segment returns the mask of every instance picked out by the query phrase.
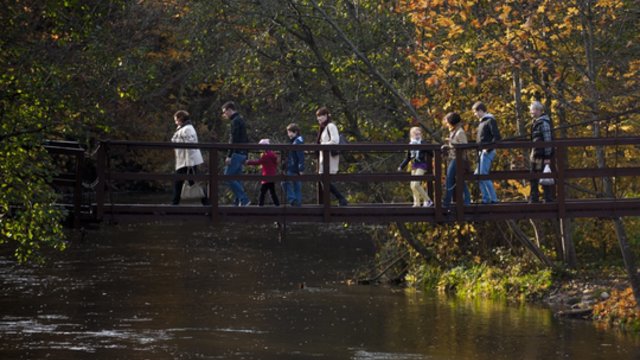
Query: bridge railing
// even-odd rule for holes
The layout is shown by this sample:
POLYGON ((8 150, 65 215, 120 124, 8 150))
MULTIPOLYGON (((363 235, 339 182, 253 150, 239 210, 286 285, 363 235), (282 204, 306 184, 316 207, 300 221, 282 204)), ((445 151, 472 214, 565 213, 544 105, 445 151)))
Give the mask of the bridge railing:
POLYGON ((44 147, 50 155, 66 157, 72 159, 72 169, 67 169, 62 171, 53 178, 53 183, 55 186, 73 188, 73 223, 75 228, 79 228, 80 224, 81 211, 82 173, 82 165, 85 154, 83 149, 78 142, 72 141, 50 140, 45 143, 44 147))
MULTIPOLYGON (((195 180, 209 182, 211 205, 202 207, 202 213, 209 213, 214 222, 219 220, 221 204, 220 199, 221 186, 228 180, 253 181, 267 180, 276 182, 290 180, 322 183, 324 189, 329 189, 330 184, 336 182, 367 183, 413 181, 420 179, 433 185, 435 207, 431 209, 415 209, 427 214, 435 221, 444 221, 452 218, 459 221, 466 220, 478 205, 465 206, 463 202, 462 181, 525 179, 549 177, 541 173, 534 173, 522 167, 513 169, 497 169, 488 175, 466 174, 461 163, 457 164, 455 203, 454 209, 444 209, 442 202, 446 162, 439 144, 427 145, 357 143, 342 145, 320 145, 316 144, 294 145, 286 144, 278 145, 201 143, 197 144, 123 141, 102 141, 99 148, 97 170, 99 181, 96 191, 96 209, 99 220, 104 216, 107 182, 136 180, 155 181, 195 180), (318 174, 316 169, 308 170, 304 175, 290 176, 283 174, 265 177, 255 174, 223 175, 220 170, 225 153, 230 149, 244 149, 257 153, 267 149, 284 154, 288 151, 305 151, 308 155, 323 152, 326 159, 332 150, 339 150, 347 156, 358 156, 365 160, 367 154, 380 153, 405 153, 409 150, 432 150, 434 154, 434 172, 418 177, 405 173, 381 171, 329 174, 329 163, 325 161, 323 174, 318 174), (208 154, 208 173, 192 174, 154 174, 135 172, 120 172, 112 169, 107 165, 110 154, 115 148, 140 149, 154 149, 197 148, 208 154)), ((634 177, 640 176, 640 165, 626 166, 625 161, 602 164, 587 168, 578 168, 567 162, 567 155, 578 150, 595 156, 596 148, 608 149, 607 158, 612 159, 619 148, 630 147, 636 150, 640 143, 640 137, 620 137, 616 138, 580 138, 556 140, 552 142, 536 143, 525 141, 506 141, 484 147, 495 148, 499 151, 517 152, 526 157, 532 147, 554 147, 553 160, 554 170, 551 175, 555 180, 557 196, 555 203, 524 205, 506 211, 524 211, 543 208, 547 211, 553 211, 559 219, 567 216, 567 198, 564 183, 570 179, 584 179, 634 177)), ((330 221, 339 210, 330 204, 329 191, 324 191, 318 201, 321 205, 323 221, 330 221)), ((463 153, 467 152, 467 157, 473 159, 481 148, 475 144, 456 145, 456 161, 461 161, 463 153)), ((166 161, 173 162, 172 157, 166 161)), ((629 158, 622 156, 628 162, 629 158)))

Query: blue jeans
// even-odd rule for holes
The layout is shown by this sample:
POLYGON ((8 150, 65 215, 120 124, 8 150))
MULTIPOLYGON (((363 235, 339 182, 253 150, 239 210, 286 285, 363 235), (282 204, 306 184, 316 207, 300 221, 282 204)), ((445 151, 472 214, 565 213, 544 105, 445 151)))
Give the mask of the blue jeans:
MULTIPOLYGON (((246 154, 233 153, 229 164, 225 166, 224 171, 224 175, 237 175, 242 174, 243 170, 243 166, 247 158, 246 154)), ((248 204, 249 200, 244 190, 241 182, 237 180, 231 180, 227 182, 227 183, 233 193, 235 198, 234 203, 237 205, 243 205, 248 204)))
MULTIPOLYGON (((456 164, 455 159, 449 161, 446 174, 446 191, 443 206, 446 207, 450 206, 454 195, 456 183, 456 164)), ((470 204, 470 194, 465 182, 463 190, 463 197, 465 206, 470 204)))
MULTIPOLYGON (((287 203, 295 206, 299 206, 302 204, 301 181, 285 181, 281 183, 287 198, 287 203)), ((298 175, 298 173, 287 171, 286 175, 290 176, 294 176, 298 175)))
MULTIPOLYGON (((478 167, 476 170, 476 174, 481 175, 488 175, 490 172, 491 166, 496 154, 496 150, 490 150, 486 151, 481 151, 480 156, 478 167)), ((495 191, 494 185, 492 180, 480 180, 479 185, 482 196, 482 203, 498 202, 497 195, 495 191)))

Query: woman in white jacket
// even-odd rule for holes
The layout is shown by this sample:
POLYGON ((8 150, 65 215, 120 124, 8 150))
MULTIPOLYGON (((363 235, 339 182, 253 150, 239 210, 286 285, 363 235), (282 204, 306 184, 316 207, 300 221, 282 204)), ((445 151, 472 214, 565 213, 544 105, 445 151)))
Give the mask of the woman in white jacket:
MULTIPOLYGON (((197 165, 203 164, 203 158, 199 149, 193 148, 175 148, 175 169, 177 174, 186 174, 190 169, 193 174, 197 173, 197 165)), ((198 143, 197 134, 189 118, 189 113, 183 110, 179 110, 174 115, 174 121, 176 126, 176 130, 171 139, 172 143, 198 143)), ((176 180, 174 183, 172 205, 178 205, 180 201, 181 193, 184 181, 182 180, 176 180)), ((203 205, 209 204, 206 194, 201 201, 203 205)), ((193 184, 192 179, 189 184, 193 184)))
MULTIPOLYGON (((317 144, 331 144, 335 145, 339 144, 339 132, 336 125, 331 120, 331 115, 327 107, 321 107, 316 112, 317 120, 320 126, 317 138, 317 144)), ((336 174, 339 169, 339 155, 329 155, 329 163, 330 174, 336 174)), ((338 190, 332 182, 330 185, 330 191, 338 200, 340 206, 346 206, 348 203, 344 196, 338 190)), ((324 161, 324 156, 322 150, 319 155, 319 173, 322 174, 324 169, 323 165, 324 161)))

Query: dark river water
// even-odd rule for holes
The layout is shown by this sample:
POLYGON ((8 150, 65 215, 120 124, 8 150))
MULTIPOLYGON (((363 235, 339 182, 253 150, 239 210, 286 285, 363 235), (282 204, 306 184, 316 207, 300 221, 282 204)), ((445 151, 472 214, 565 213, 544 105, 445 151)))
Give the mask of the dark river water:
POLYGON ((373 256, 373 247, 364 230, 333 225, 289 225, 286 239, 279 243, 277 231, 271 226, 249 226, 241 224, 217 227, 206 224, 180 223, 154 223, 112 226, 87 233, 83 241, 75 240, 67 251, 57 255, 45 266, 17 266, 7 251, 0 253, 0 359, 430 359, 640 359, 640 340, 635 336, 598 329, 588 322, 555 319, 549 310, 530 306, 511 306, 494 302, 453 300, 409 290, 379 286, 349 286, 344 283, 373 256))

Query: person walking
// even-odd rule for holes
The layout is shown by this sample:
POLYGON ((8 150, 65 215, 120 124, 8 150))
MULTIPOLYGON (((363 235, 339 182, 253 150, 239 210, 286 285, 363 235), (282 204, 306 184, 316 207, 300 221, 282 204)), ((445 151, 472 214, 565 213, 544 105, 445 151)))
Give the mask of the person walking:
MULTIPOLYGON (((433 152, 429 150, 408 150, 406 157, 398 167, 397 171, 402 171, 411 162, 411 174, 415 176, 421 176, 427 173, 432 173, 432 168, 433 152)), ((433 203, 423 187, 421 179, 409 182, 413 197, 413 207, 419 207, 421 204, 425 207, 429 207, 433 206, 433 203)), ((412 127, 410 130, 410 144, 425 144, 426 142, 422 140, 422 131, 420 127, 412 127)))
MULTIPOLYGON (((240 144, 249 142, 247 134, 245 121, 241 115, 237 112, 236 104, 232 101, 228 101, 222 107, 222 114, 225 119, 230 120, 230 135, 229 144, 240 144)), ((225 162, 224 175, 238 175, 243 173, 243 166, 247 159, 247 149, 229 149, 225 162)), ((247 206, 251 203, 244 190, 242 183, 237 180, 231 180, 227 183, 234 195, 234 204, 237 206, 247 206)))
MULTIPOLYGON (((277 175, 278 157, 272 150, 265 150, 261 155, 261 157, 257 160, 248 160, 246 165, 261 165, 261 170, 262 176, 273 176, 277 175)), ((275 206, 279 206, 280 203, 275 190, 275 182, 267 180, 262 180, 261 185, 259 199, 259 206, 264 206, 264 199, 267 191, 269 191, 272 201, 275 206)), ((269 139, 261 139, 258 144, 265 145, 269 145, 270 143, 269 139)))
MULTIPOLYGON (((305 169, 304 160, 304 152, 300 150, 291 150, 287 152, 286 168, 285 170, 287 176, 303 175, 305 169)), ((302 202, 301 181, 290 180, 282 182, 283 189, 287 197, 287 203, 293 206, 301 206, 302 202)), ((304 144, 304 140, 300 133, 300 127, 295 123, 290 123, 286 129, 291 144, 298 145, 304 144)))
MULTIPOLYGON (((450 132, 447 146, 443 145, 443 150, 448 150, 448 164, 446 174, 446 188, 445 197, 443 203, 443 207, 450 207, 453 199, 456 183, 456 152, 453 145, 458 144, 464 144, 468 143, 466 134, 462 124, 461 118, 459 114, 454 112, 450 112, 444 117, 444 122, 450 132)), ((470 194, 466 182, 463 189, 464 205, 470 205, 470 194)))
MULTIPOLYGON (((317 136, 317 143, 324 145, 335 145, 339 144, 339 132, 337 126, 332 122, 330 113, 328 108, 324 107, 320 107, 316 112, 316 117, 320 127, 317 136)), ((336 174, 339 170, 339 154, 330 154, 329 159, 329 168, 330 174, 336 174)), ((330 191, 338 200, 340 206, 347 206, 348 202, 344 196, 340 192, 332 182, 330 185, 330 191)), ((320 150, 319 157, 319 172, 321 175, 324 171, 324 153, 320 150)), ((323 186, 321 182, 319 186, 323 186)))
MULTIPOLYGON (((203 163, 203 158, 200 150, 196 148, 175 148, 175 170, 176 174, 197 173, 197 166, 203 163)), ((190 116, 188 112, 184 110, 179 110, 174 114, 173 119, 176 126, 176 130, 171 138, 171 142, 176 143, 198 143, 198 139, 197 134, 190 120, 190 116)), ((184 180, 175 180, 173 188, 172 205, 179 205, 181 198, 181 194, 184 180)), ((205 189, 204 196, 201 200, 203 205, 208 205, 209 203, 205 189)), ((194 184, 194 180, 189 180, 190 185, 194 184)))
MULTIPOLYGON (((545 112, 545 108, 543 104, 538 101, 533 101, 530 106, 530 114, 533 120, 531 128, 531 141, 535 143, 552 141, 552 132, 551 121, 549 117, 545 112)), ((551 164, 551 158, 553 151, 553 147, 537 147, 531 149, 530 158, 530 172, 543 172, 544 166, 551 164)), ((529 203, 535 203, 539 202, 539 179, 530 179, 530 194, 529 203)), ((543 185, 544 197, 544 202, 552 202, 554 199, 554 185, 543 185)))
MULTIPOLYGON (((480 121, 477 130, 477 144, 481 146, 498 142, 501 138, 495 117, 487 111, 486 105, 478 100, 472 107, 474 114, 480 121)), ((489 175, 492 163, 496 155, 496 150, 493 148, 484 148, 478 151, 479 161, 474 174, 481 175, 489 175)), ((497 195, 492 180, 479 180, 479 185, 482 197, 481 202, 484 204, 498 203, 497 195)))

